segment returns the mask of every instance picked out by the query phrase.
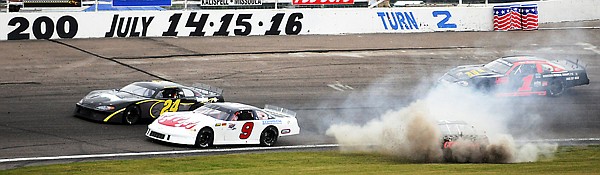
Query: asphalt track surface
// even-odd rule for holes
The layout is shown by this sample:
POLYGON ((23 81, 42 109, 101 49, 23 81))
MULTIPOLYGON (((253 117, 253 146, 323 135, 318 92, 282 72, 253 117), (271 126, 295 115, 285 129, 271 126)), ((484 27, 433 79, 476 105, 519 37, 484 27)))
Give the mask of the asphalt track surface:
MULTIPOLYGON (((345 114, 355 111, 379 113, 386 110, 401 107, 421 97, 440 75, 457 65, 486 63, 498 57, 508 55, 530 54, 552 58, 566 58, 577 59, 586 63, 591 85, 574 88, 559 98, 545 98, 524 104, 525 108, 546 118, 531 131, 525 126, 515 129, 515 133, 534 133, 541 138, 600 138, 600 44, 600 30, 593 28, 579 29, 502 32, 446 32, 438 33, 313 36, 285 36, 158 38, 43 40, 33 41, 0 41, 0 132, 0 159, 31 157, 193 150, 191 147, 153 142, 144 136, 147 126, 142 124, 132 126, 92 122, 72 116, 74 104, 91 90, 118 88, 135 81, 164 79, 184 83, 200 82, 223 88, 226 100, 260 106, 272 104, 297 111, 302 133, 297 136, 280 138, 279 145, 299 145, 336 143, 324 133, 330 124, 343 121, 364 122, 377 115, 346 119, 345 114), (383 87, 389 90, 384 93, 368 93, 368 99, 384 99, 381 103, 363 100, 365 96, 362 92, 372 86, 383 87)), ((29 165, 33 162, 13 162, 0 165, 2 169, 29 165)), ((585 25, 598 26, 596 22, 570 25, 585 25)))

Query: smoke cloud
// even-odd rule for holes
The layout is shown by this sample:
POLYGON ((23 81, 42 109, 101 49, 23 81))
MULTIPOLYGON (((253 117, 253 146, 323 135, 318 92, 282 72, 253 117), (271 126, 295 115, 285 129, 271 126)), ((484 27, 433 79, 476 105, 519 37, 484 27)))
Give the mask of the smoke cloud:
MULTIPOLYGON (((345 114, 348 122, 340 122, 333 124, 327 129, 326 134, 335 138, 339 144, 342 152, 372 152, 417 162, 440 162, 503 163, 528 162, 536 161, 541 157, 551 157, 557 148, 556 144, 529 143, 523 144, 516 143, 510 131, 510 127, 515 119, 521 119, 519 125, 535 126, 539 115, 526 112, 524 106, 540 98, 498 98, 474 91, 452 86, 437 86, 428 91, 425 96, 414 101, 405 106, 400 105, 375 116, 367 117, 371 120, 362 123, 350 118, 364 118, 365 113, 345 114), (438 125, 439 120, 458 121, 464 121, 474 126, 481 135, 486 135, 488 139, 477 141, 462 139, 456 140, 450 149, 443 149, 442 134, 438 125), (529 120, 522 120, 522 118, 529 118, 529 120)), ((374 94, 380 92, 388 92, 393 90, 381 91, 381 87, 371 87, 358 94, 374 94)), ((378 103, 396 104, 397 100, 387 101, 377 98, 378 103)), ((345 103, 340 108, 357 105, 345 103)), ((521 139, 533 139, 531 135, 522 134, 530 138, 519 138, 521 139)), ((366 99, 373 95, 365 95, 366 99)), ((371 101, 369 98, 364 101, 371 101)))

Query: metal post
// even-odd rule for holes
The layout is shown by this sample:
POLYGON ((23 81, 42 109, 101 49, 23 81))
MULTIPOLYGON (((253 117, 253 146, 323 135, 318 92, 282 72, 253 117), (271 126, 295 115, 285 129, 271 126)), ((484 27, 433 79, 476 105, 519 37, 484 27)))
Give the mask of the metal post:
POLYGON ((462 3, 463 5, 462 0, 459 0, 459 5, 462 5, 462 3))
POLYGON ((9 13, 9 8, 10 0, 6 0, 6 13, 9 13))
POLYGON ((188 6, 188 4, 187 0, 185 0, 184 3, 184 10, 187 10, 188 6))
POLYGON ((275 0, 275 9, 278 9, 278 0, 275 0))
POLYGON ((98 0, 95 0, 95 12, 98 12, 98 7, 99 3, 98 0))
POLYGON ((488 1, 490 0, 485 0, 485 2, 486 6, 489 2, 488 1))

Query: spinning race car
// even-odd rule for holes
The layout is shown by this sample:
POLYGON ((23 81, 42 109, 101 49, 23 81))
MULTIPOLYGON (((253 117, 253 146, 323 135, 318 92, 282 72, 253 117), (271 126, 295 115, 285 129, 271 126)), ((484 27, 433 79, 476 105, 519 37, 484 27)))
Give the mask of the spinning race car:
POLYGON ((531 95, 552 96, 560 96, 566 89, 571 87, 590 84, 585 68, 577 62, 566 60, 561 60, 551 61, 541 58, 529 56, 510 56, 500 58, 484 65, 478 65, 460 66, 452 69, 440 78, 438 82, 442 84, 455 84, 466 87, 471 87, 479 90, 488 92, 493 91, 499 96, 527 96, 531 95))
POLYGON ((247 144, 260 144, 264 146, 271 146, 275 144, 279 137, 299 134, 300 130, 297 120, 295 117, 296 113, 286 109, 268 105, 263 109, 244 104, 224 102, 226 103, 213 103, 207 104, 193 111, 185 112, 168 112, 162 115, 147 127, 146 137, 166 142, 189 145, 194 145, 201 148, 205 148, 214 145, 247 144))
POLYGON ((134 124, 143 119, 153 119, 166 112, 185 111, 193 110, 209 102, 223 102, 222 89, 212 87, 198 83, 191 86, 184 86, 176 83, 165 81, 154 81, 150 82, 134 82, 120 89, 104 90, 94 90, 88 94, 76 104, 75 115, 81 117, 97 121, 130 124, 134 124))
MULTIPOLYGON (((455 156, 458 156, 453 154, 453 149, 459 149, 464 151, 466 146, 470 151, 479 152, 485 151, 485 147, 489 144, 489 140, 486 135, 475 130, 474 126, 470 125, 463 121, 451 121, 443 120, 437 122, 440 130, 442 134, 442 144, 443 156, 444 160, 448 162, 452 162, 457 161, 455 156), (455 148, 458 142, 460 148, 455 148)), ((463 155, 463 157, 469 157, 464 155, 463 155)))

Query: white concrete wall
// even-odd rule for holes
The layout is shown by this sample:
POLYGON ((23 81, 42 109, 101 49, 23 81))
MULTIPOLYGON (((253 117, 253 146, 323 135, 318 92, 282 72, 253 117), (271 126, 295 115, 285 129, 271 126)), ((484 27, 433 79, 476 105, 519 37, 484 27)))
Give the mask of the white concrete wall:
POLYGON ((93 12, 79 12, 67 14, 61 13, 12 13, 0 15, 0 24, 4 25, 0 30, 0 40, 29 39, 86 38, 148 36, 213 36, 218 35, 235 36, 258 35, 297 35, 322 34, 375 33, 400 33, 446 31, 488 31, 492 28, 490 8, 446 7, 438 8, 390 8, 358 9, 354 8, 336 9, 292 9, 270 10, 211 10, 189 11, 159 11, 150 13, 141 11, 93 12), (222 21, 229 21, 228 25, 222 21), (198 32, 192 34, 197 28, 198 32), (117 31, 122 31, 119 36, 117 31))
MULTIPOLYGON (((421 7, 399 8, 348 8, 336 9, 332 8, 322 9, 286 9, 218 10, 178 11, 160 11, 146 12, 142 11, 80 12, 66 13, 62 12, 48 13, 0 13, 0 40, 34 39, 83 38, 124 37, 200 36, 294 35, 341 34, 366 33, 403 33, 449 31, 493 31, 493 14, 492 5, 478 7, 421 7)), ((539 23, 600 19, 600 0, 550 0, 529 2, 539 4, 539 23)))
POLYGON ((538 4, 539 16, 539 23, 549 23, 556 22, 573 21, 592 20, 596 20, 600 19, 600 0, 548 0, 544 1, 536 2, 538 4))

